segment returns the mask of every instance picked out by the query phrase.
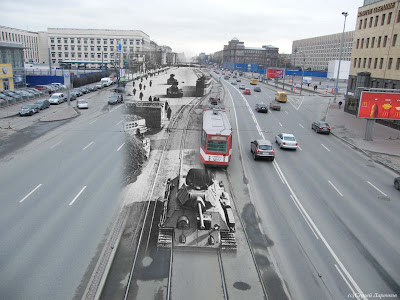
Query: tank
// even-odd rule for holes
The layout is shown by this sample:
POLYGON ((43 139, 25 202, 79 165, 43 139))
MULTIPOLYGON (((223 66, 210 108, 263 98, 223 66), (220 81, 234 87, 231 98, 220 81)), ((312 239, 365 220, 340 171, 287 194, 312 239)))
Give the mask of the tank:
POLYGON ((203 169, 190 169, 183 184, 179 188, 179 176, 171 180, 167 181, 164 197, 162 204, 162 212, 159 223, 158 248, 182 247, 209 248, 218 248, 232 250, 237 250, 237 245, 235 235, 235 222, 229 194, 225 191, 223 183, 216 180, 211 177, 207 170, 203 169))
POLYGON ((183 97, 183 90, 178 88, 178 86, 176 85, 171 85, 171 87, 167 88, 167 97, 174 98, 178 98, 183 97))
POLYGON ((167 84, 170 85, 178 85, 178 81, 174 78, 175 76, 174 74, 170 74, 170 78, 167 79, 167 84))

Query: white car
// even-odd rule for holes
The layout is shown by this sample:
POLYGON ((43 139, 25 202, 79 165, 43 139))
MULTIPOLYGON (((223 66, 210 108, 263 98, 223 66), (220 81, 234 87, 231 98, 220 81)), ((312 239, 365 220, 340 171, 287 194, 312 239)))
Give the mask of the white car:
POLYGON ((49 99, 50 104, 57 104, 57 105, 64 102, 66 99, 66 98, 63 93, 54 93, 54 95, 53 93, 49 99))
POLYGON ((293 134, 283 133, 281 133, 275 136, 276 143, 279 145, 280 148, 292 149, 296 150, 298 148, 298 144, 293 134))
POLYGON ((80 109, 88 109, 88 102, 86 100, 82 99, 78 100, 77 101, 77 108, 80 109))
POLYGON ((241 84, 239 87, 239 89, 243 89, 244 90, 246 88, 244 84, 241 84))

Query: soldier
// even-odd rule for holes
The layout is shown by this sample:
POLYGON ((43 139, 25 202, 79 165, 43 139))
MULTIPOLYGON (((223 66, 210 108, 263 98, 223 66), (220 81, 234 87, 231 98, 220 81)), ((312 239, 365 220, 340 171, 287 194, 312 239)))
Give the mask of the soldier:
POLYGON ((146 85, 144 85, 143 87, 144 91, 146 89, 146 85))
POLYGON ((143 96, 143 93, 141 91, 139 95, 140 100, 142 100, 143 96))
POLYGON ((136 93, 136 89, 134 87, 133 92, 134 97, 136 93))
POLYGON ((149 101, 153 101, 151 94, 149 97, 149 101))
POLYGON ((152 81, 151 79, 149 83, 150 87, 152 86, 152 81))
POLYGON ((133 81, 133 87, 135 87, 135 81, 133 81))
POLYGON ((142 83, 139 84, 139 89, 142 90, 142 83))

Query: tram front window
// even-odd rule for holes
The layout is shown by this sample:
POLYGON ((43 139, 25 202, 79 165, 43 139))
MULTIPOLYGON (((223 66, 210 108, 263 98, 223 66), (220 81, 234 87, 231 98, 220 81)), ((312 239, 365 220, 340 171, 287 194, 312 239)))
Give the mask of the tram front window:
POLYGON ((227 141, 221 141, 213 140, 209 140, 207 146, 207 150, 208 152, 225 153, 227 152, 227 141))

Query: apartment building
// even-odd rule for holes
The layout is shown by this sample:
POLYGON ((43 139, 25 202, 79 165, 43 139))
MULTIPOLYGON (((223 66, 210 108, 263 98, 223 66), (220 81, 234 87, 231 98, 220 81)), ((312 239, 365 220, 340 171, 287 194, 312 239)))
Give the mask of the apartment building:
MULTIPOLYGON (((329 61, 339 60, 340 47, 342 38, 342 33, 337 33, 328 35, 304 39, 293 41, 292 46, 292 51, 291 64, 296 67, 303 67, 307 69, 322 71, 328 71, 329 61)), ((350 61, 353 45, 353 39, 354 31, 349 31, 344 33, 342 60, 350 61)))
POLYGON ((15 43, 19 43, 23 45, 23 49, 24 61, 26 63, 39 63, 39 41, 38 43, 39 36, 37 32, 35 32, 13 28, 8 27, 0 25, 0 41, 3 42, 15 43))

